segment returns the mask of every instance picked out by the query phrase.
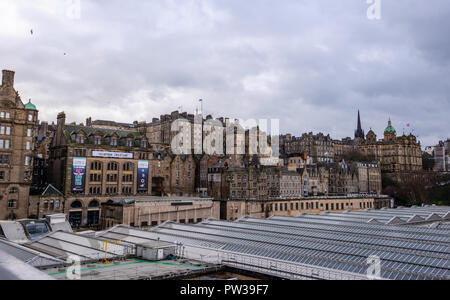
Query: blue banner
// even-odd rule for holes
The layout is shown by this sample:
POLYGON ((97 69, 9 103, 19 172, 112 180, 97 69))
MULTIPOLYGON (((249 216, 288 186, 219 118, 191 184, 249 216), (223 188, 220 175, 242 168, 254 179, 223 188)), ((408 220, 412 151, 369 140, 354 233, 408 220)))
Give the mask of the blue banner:
POLYGON ((148 161, 138 161, 138 172, 137 176, 138 182, 137 191, 140 192, 148 192, 148 161))
POLYGON ((72 174, 71 187, 72 192, 78 193, 83 192, 84 192, 85 188, 86 168, 86 158, 73 158, 72 174))

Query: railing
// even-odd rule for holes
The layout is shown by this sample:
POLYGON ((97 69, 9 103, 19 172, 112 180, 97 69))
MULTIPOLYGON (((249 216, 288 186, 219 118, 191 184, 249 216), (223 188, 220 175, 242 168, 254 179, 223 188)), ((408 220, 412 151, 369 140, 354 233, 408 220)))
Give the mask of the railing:
POLYGON ((296 280, 300 279, 305 280, 367 280, 367 276, 360 274, 331 269, 315 266, 273 259, 265 257, 244 254, 211 249, 201 247, 183 246, 183 257, 190 259, 199 261, 203 264, 219 264, 249 271, 278 277, 286 279, 296 280))

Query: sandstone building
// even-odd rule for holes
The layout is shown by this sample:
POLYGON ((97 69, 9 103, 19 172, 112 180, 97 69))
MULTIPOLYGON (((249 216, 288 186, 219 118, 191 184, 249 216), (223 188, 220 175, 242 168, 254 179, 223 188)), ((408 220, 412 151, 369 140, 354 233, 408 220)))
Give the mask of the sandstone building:
POLYGON ((62 212, 68 214, 70 223, 75 226, 99 226, 101 216, 101 204, 118 197, 133 196, 143 196, 192 195, 194 191, 195 173, 195 165, 191 156, 179 157, 171 154, 169 149, 161 150, 155 150, 147 140, 145 127, 129 128, 123 124, 118 127, 113 124, 106 126, 66 124, 66 117, 64 113, 59 113, 57 119, 56 130, 50 147, 49 170, 49 182, 53 184, 48 196, 48 189, 38 200, 30 202, 30 209, 38 216, 53 212, 62 212), (48 205, 49 201, 53 201, 52 205, 48 205))
POLYGON ((38 112, 35 106, 30 101, 24 105, 19 94, 14 88, 14 78, 15 72, 4 70, 2 73, 2 83, 0 87, 0 219, 19 219, 28 217, 28 206, 30 187, 32 181, 32 177, 34 150, 34 137, 36 133, 38 121, 38 112))
POLYGON ((365 155, 373 157, 380 162, 381 170, 386 173, 402 173, 413 172, 422 170, 422 154, 420 142, 418 142, 415 136, 411 134, 407 136, 404 134, 401 136, 397 136, 396 131, 392 125, 391 119, 388 124, 384 132, 384 138, 378 141, 376 134, 371 130, 367 133, 366 138, 359 146, 359 150, 365 155))

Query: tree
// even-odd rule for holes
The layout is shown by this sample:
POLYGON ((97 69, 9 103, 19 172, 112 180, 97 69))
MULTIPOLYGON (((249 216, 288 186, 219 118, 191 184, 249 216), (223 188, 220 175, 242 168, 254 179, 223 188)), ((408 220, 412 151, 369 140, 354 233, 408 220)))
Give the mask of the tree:
POLYGON ((422 158, 423 170, 430 171, 432 171, 434 168, 435 163, 434 156, 431 155, 426 152, 425 151, 422 155, 422 158))

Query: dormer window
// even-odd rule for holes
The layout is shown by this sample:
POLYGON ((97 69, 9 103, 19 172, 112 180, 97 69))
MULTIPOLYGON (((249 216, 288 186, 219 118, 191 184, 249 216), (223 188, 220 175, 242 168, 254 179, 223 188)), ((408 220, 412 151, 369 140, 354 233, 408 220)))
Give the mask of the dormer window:
POLYGON ((143 148, 147 148, 147 141, 143 141, 145 140, 141 141, 141 147, 143 148))
POLYGON ((110 145, 113 146, 117 146, 117 139, 116 138, 112 138, 111 141, 110 145))
POLYGON ((126 142, 126 146, 128 147, 132 147, 132 140, 131 139, 127 139, 126 142))
POLYGON ((76 143, 80 144, 84 144, 84 136, 80 135, 76 137, 76 143))
POLYGON ((95 145, 101 145, 101 141, 102 142, 100 137, 95 137, 94 140, 95 145))

